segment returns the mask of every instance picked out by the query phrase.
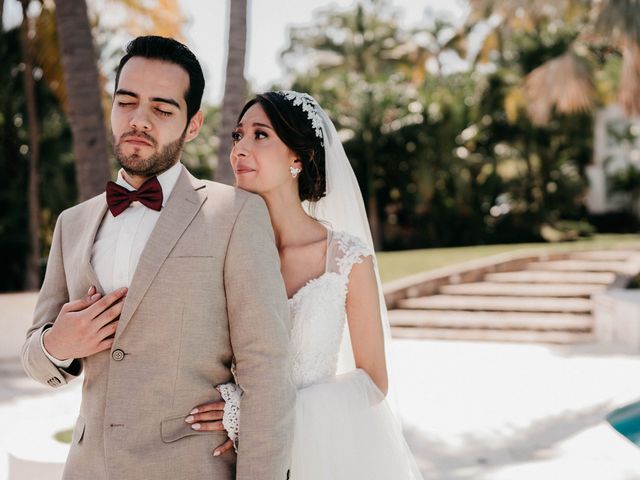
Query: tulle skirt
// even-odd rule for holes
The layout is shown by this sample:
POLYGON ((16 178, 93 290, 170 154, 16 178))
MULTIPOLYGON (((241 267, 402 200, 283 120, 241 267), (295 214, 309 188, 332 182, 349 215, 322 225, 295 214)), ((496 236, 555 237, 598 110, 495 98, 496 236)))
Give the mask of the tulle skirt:
POLYGON ((381 392, 364 371, 356 370, 304 388, 299 390, 296 407, 294 441, 292 455, 291 478, 303 480, 422 480, 421 475, 403 436, 399 422, 391 411, 381 392))

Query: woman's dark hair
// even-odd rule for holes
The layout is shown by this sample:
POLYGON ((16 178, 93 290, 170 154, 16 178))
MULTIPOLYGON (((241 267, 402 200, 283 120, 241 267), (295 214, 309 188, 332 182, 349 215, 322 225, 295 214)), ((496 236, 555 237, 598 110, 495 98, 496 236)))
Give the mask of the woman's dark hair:
POLYGON ((298 156, 303 168, 299 178, 299 196, 302 201, 317 201, 326 195, 325 154, 320 138, 316 136, 316 132, 302 107, 294 105, 292 101, 287 99, 278 92, 267 92, 256 96, 244 105, 238 118, 238 124, 248 109, 257 103, 262 107, 270 121, 277 135, 283 142, 290 149, 298 156))
POLYGON ((148 59, 165 61, 181 66, 189 75, 189 86, 184 94, 184 98, 187 105, 187 123, 197 113, 200 108, 205 82, 200 63, 188 47, 174 39, 157 36, 141 36, 134 39, 127 45, 125 55, 121 60, 116 72, 115 89, 117 91, 121 71, 128 60, 134 57, 142 57, 148 59))

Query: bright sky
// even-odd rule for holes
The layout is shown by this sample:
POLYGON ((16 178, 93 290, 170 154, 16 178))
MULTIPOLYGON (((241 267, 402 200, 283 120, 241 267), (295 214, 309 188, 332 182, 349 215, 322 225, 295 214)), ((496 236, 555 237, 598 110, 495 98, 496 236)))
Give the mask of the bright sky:
MULTIPOLYGON (((335 8, 344 10, 357 3, 353 0, 334 0, 330 2, 318 0, 249 0, 248 46, 245 72, 250 85, 257 91, 268 88, 273 82, 284 78, 279 55, 287 47, 287 28, 293 25, 299 26, 311 23, 318 9, 335 8)), ((228 0, 179 0, 188 22, 184 30, 188 43, 203 65, 207 82, 205 98, 208 103, 218 103, 222 99, 225 68, 226 64, 226 44, 228 16, 228 0)), ((402 19, 405 25, 416 25, 433 16, 433 12, 448 14, 454 20, 464 19, 467 9, 466 0, 390 0, 391 5, 401 10, 402 19)), ((20 21, 21 17, 18 0, 5 0, 5 25, 11 25, 20 21)))

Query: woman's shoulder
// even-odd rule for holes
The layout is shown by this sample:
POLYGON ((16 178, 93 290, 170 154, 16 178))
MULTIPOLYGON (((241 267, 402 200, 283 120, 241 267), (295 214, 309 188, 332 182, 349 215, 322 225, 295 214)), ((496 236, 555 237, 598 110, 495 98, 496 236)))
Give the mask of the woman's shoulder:
POLYGON ((374 256, 374 252, 363 239, 359 237, 344 231, 330 231, 331 238, 330 247, 332 255, 338 265, 340 270, 344 273, 348 273, 355 263, 361 263, 365 257, 374 256))
POLYGON ((331 231, 331 242, 337 246, 341 250, 346 253, 353 251, 363 252, 367 252, 368 255, 373 254, 372 250, 362 238, 342 230, 335 231, 331 231))

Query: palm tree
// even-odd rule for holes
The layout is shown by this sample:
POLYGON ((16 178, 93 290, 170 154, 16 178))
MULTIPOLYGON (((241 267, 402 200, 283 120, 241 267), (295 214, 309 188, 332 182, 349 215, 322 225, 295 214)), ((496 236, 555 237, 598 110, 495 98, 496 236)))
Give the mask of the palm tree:
POLYGON ((96 58, 85 0, 57 0, 55 9, 57 29, 65 83, 68 94, 68 118, 72 130, 76 170, 76 179, 80 200, 85 200, 102 192, 106 183, 110 177, 110 170, 105 123, 101 103, 100 78, 96 62, 96 58))
MULTIPOLYGON (((126 18, 125 26, 126 31, 134 35, 156 35, 175 38, 182 41, 182 26, 185 19, 181 12, 179 5, 179 0, 155 0, 151 1, 129 0, 110 0, 114 7, 120 7, 124 13, 126 18)), ((96 3, 95 0, 90 0, 90 4, 96 3)))
MULTIPOLYGON (((79 200, 84 200, 102 192, 105 184, 111 175, 108 143, 108 131, 105 120, 111 105, 103 88, 105 77, 99 70, 93 42, 91 25, 85 0, 57 0, 55 10, 55 24, 50 21, 51 11, 44 7, 38 19, 36 41, 38 45, 38 57, 49 86, 59 99, 67 114, 72 131, 79 200)), ((154 34, 181 38, 180 28, 184 19, 175 0, 156 0, 152 3, 133 0, 117 0, 113 5, 123 8, 126 30, 133 35, 154 34)))
POLYGON ((34 65, 29 37, 30 24, 27 12, 31 0, 21 0, 23 18, 20 28, 20 34, 24 65, 23 76, 23 82, 27 107, 27 111, 29 134, 29 146, 28 150, 29 170, 28 196, 30 251, 27 257, 25 284, 25 290, 35 290, 39 288, 40 232, 39 181, 38 163, 39 159, 39 133, 37 107, 34 78, 34 65))
POLYGON ((621 48, 623 61, 618 94, 618 101, 624 112, 629 116, 640 115, 640 2, 636 0, 610 0, 601 8, 596 24, 598 31, 612 40, 621 48))
POLYGON ((229 0, 229 23, 227 63, 222 113, 222 122, 219 137, 218 162, 215 172, 215 179, 220 182, 232 185, 234 178, 228 159, 231 149, 230 135, 236 124, 237 115, 242 107, 246 97, 246 81, 244 75, 246 44, 247 0, 229 0))
MULTIPOLYGON (((380 126, 389 118, 395 118, 398 110, 395 102, 382 99, 399 98, 403 92, 396 91, 398 83, 416 88, 427 75, 426 60, 437 57, 445 50, 454 48, 458 40, 442 41, 435 50, 416 41, 412 32, 400 27, 395 10, 385 0, 368 0, 347 11, 328 10, 320 13, 310 26, 292 28, 290 32, 290 45, 283 55, 284 63, 300 85, 294 87, 311 91, 326 108, 330 105, 335 108, 330 113, 339 129, 349 130, 357 149, 351 149, 350 157, 359 180, 365 202, 374 245, 378 249, 382 247, 383 234, 381 220, 382 210, 379 205, 379 193, 384 183, 384 164, 380 150, 380 126)), ((440 23, 433 28, 442 29, 440 23)))
POLYGON ((590 50, 604 40, 620 51, 623 59, 618 90, 618 102, 628 116, 640 115, 640 2, 636 0, 614 0, 582 2, 567 0, 470 0, 472 11, 466 26, 482 20, 497 19, 491 32, 486 36, 476 61, 487 60, 491 51, 498 51, 503 61, 502 48, 505 38, 517 31, 534 31, 543 19, 558 18, 569 24, 583 24, 581 30, 563 52, 528 73, 523 82, 523 99, 526 103, 527 113, 535 125, 546 125, 550 119, 553 109, 559 113, 569 114, 591 110, 597 102, 597 91, 588 56, 590 50))
MULTIPOLYGON (((99 73, 92 41, 90 25, 85 1, 59 0, 55 3, 41 0, 18 0, 23 10, 23 21, 20 27, 20 41, 22 48, 23 61, 22 80, 25 96, 29 142, 25 155, 29 162, 29 179, 27 188, 30 250, 26 260, 25 288, 31 290, 39 288, 41 244, 40 238, 43 227, 40 209, 39 182, 40 133, 34 75, 36 65, 48 88, 54 93, 68 117, 72 129, 77 183, 80 199, 85 199, 103 191, 105 182, 110 176, 107 148, 107 133, 104 120, 110 102, 103 101, 108 95, 102 88, 105 83, 104 75, 99 73), (26 13, 31 3, 38 3, 40 8, 34 16, 28 17, 26 13), (66 92, 74 92, 71 97, 66 92)), ((126 19, 128 32, 132 35, 154 32, 180 38, 179 27, 184 19, 179 13, 177 0, 156 0, 155 6, 147 1, 143 7, 135 0, 116 0, 127 12, 126 19)), ((0 22, 1 26, 4 0, 0 0, 0 22)))

